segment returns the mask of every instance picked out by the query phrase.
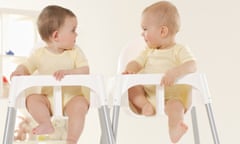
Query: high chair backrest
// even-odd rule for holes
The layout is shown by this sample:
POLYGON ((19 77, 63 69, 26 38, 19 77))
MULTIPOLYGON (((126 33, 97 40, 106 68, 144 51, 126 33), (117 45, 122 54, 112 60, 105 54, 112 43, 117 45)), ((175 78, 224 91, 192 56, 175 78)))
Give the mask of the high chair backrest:
POLYGON ((143 38, 141 37, 139 37, 137 38, 132 41, 131 41, 124 47, 123 48, 120 53, 118 61, 118 69, 117 71, 119 74, 123 72, 124 69, 128 62, 138 56, 142 50, 144 50, 146 45, 143 38))

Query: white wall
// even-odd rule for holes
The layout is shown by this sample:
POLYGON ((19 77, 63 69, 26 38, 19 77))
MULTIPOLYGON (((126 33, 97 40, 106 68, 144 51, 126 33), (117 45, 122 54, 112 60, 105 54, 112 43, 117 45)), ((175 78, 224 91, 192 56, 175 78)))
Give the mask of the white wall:
MULTIPOLYGON (((182 30, 177 37, 179 41, 189 45, 193 50, 198 59, 199 71, 206 72, 213 100, 213 109, 221 143, 240 143, 238 136, 240 126, 239 105, 240 97, 238 92, 239 72, 239 64, 236 63, 240 60, 238 53, 240 46, 238 42, 240 30, 239 10, 239 2, 235 0, 222 1, 214 0, 203 0, 199 1, 183 0, 185 1, 172 0, 176 5, 180 12, 182 20, 182 30)), ((49 4, 59 4, 71 9, 77 14, 79 22, 79 30, 78 43, 88 56, 90 65, 93 73, 101 73, 108 77, 116 73, 117 58, 121 48, 130 40, 140 35, 140 15, 144 7, 156 1, 157 0, 147 0, 143 1, 135 0, 123 0, 119 1, 105 0, 69 0, 66 2, 62 1, 44 0, 20 0, 12 0, 6 1, 0 0, 0 8, 12 8, 32 10, 40 10, 45 6, 49 4)), ((145 121, 137 119, 131 118, 123 113, 121 113, 118 137, 119 144, 137 143, 141 144, 148 143, 169 143, 167 131, 167 122, 166 118, 145 121)), ((97 114, 94 110, 89 113, 88 121, 81 140, 83 144, 94 144, 98 142, 99 132, 98 121, 95 122, 97 114), (96 126, 98 131, 94 135, 95 129, 96 126)), ((198 116, 200 125, 201 142, 205 144, 213 143, 205 114, 204 107, 200 107, 198 116)), ((193 143, 191 129, 181 141, 180 144, 193 143)), ((191 127, 189 115, 185 118, 191 127)))

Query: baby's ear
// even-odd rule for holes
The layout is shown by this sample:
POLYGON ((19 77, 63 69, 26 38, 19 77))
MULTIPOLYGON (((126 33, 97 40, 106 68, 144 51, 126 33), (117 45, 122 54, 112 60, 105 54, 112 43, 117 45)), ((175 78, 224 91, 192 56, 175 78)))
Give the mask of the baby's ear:
POLYGON ((168 35, 169 31, 167 26, 161 26, 160 28, 160 32, 162 37, 166 37, 168 35))
POLYGON ((58 38, 58 31, 54 31, 51 36, 52 41, 53 40, 57 40, 58 38))

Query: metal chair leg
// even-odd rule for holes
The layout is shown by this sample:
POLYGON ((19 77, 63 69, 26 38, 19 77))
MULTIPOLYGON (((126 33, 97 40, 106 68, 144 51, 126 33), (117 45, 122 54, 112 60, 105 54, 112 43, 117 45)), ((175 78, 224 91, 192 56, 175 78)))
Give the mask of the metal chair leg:
POLYGON ((212 137, 213 135, 214 144, 220 144, 220 141, 219 140, 217 131, 214 118, 212 108, 210 103, 206 104, 205 104, 208 116, 210 127, 211 125, 212 137))
POLYGON ((8 107, 6 122, 5 127, 3 140, 3 144, 12 144, 14 140, 14 130, 16 118, 16 109, 12 107, 8 107))
MULTIPOLYGON (((109 143, 108 140, 106 128, 106 126, 105 126, 103 121, 104 121, 103 116, 104 115, 100 116, 99 117, 103 120, 100 120, 101 122, 101 126, 102 126, 104 125, 105 129, 103 129, 103 127, 101 127, 102 130, 100 140, 100 144, 108 144, 109 143)), ((109 109, 105 110, 109 113, 110 113, 110 110, 109 109)))
POLYGON ((114 133, 115 141, 117 140, 117 134, 118 124, 120 112, 120 106, 114 106, 113 109, 112 126, 113 132, 114 133))
POLYGON ((199 132, 197 119, 196 108, 194 105, 191 110, 192 124, 193 127, 194 141, 195 144, 200 144, 200 141, 199 132))
POLYGON ((99 109, 99 116, 101 125, 102 133, 101 142, 99 143, 104 144, 115 144, 115 139, 113 135, 113 129, 112 131, 110 116, 108 106, 101 106, 99 109))

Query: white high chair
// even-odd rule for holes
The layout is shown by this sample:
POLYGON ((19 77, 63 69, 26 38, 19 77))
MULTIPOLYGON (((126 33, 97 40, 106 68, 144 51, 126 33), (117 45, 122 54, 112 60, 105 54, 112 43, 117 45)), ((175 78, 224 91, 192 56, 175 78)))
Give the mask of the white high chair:
POLYGON ((18 106, 17 102, 25 100, 25 96, 21 95, 24 90, 31 87, 52 86, 54 87, 54 108, 53 117, 59 118, 63 117, 62 110, 62 101, 61 86, 83 86, 89 88, 93 94, 91 92, 90 99, 90 106, 98 108, 99 112, 100 122, 102 131, 102 135, 106 140, 106 144, 114 144, 115 142, 111 126, 111 123, 108 111, 108 100, 106 96, 104 84, 102 76, 98 75, 70 75, 66 76, 60 81, 55 80, 54 76, 49 75, 39 76, 21 76, 13 77, 11 83, 10 88, 9 101, 6 121, 4 134, 3 139, 3 144, 12 144, 14 137, 14 132, 16 116, 18 106))
MULTIPOLYGON (((131 43, 125 48, 123 50, 119 58, 118 71, 119 75, 115 77, 115 87, 113 93, 113 113, 112 124, 115 140, 117 139, 117 130, 119 115, 120 107, 127 107, 131 113, 135 116, 147 118, 144 116, 137 115, 130 110, 129 105, 127 93, 129 88, 133 86, 141 84, 142 85, 156 85, 156 116, 163 115, 164 113, 164 89, 160 86, 160 82, 163 75, 161 74, 140 74, 122 75, 120 74, 124 69, 128 61, 132 58, 136 57, 139 52, 144 49, 145 43, 141 37, 141 39, 137 39, 131 43)), ((187 84, 192 86, 192 91, 193 101, 196 97, 196 91, 200 92, 200 96, 204 104, 205 104, 211 129, 213 139, 215 144, 220 144, 219 140, 212 110, 211 102, 212 102, 205 74, 201 73, 193 73, 185 76, 179 79, 176 83, 179 84, 187 84)), ((195 104, 193 104, 191 108, 192 122, 193 126, 194 140, 195 144, 200 144, 200 141, 198 129, 195 104)))

